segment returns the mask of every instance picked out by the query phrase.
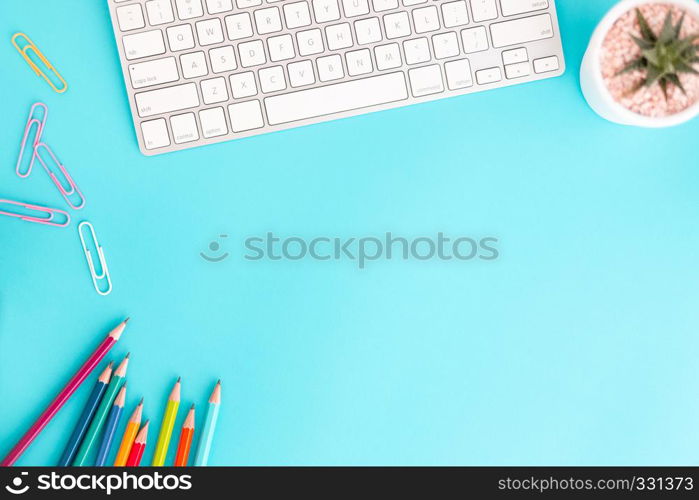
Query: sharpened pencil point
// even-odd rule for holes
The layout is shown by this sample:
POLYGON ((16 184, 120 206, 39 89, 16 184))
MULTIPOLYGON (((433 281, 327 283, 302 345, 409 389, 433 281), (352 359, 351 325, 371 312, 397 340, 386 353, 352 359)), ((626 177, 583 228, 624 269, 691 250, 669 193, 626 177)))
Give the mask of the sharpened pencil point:
POLYGON ((192 411, 195 407, 195 404, 192 404, 190 408, 192 411))
POLYGON ((131 317, 127 317, 123 322, 125 324, 129 322, 130 318, 131 317))
POLYGON ((176 382, 179 383, 181 382, 181 378, 179 375, 178 378, 176 382))
POLYGON ((143 405, 144 399, 143 397, 142 397, 139 403, 139 405, 143 405))

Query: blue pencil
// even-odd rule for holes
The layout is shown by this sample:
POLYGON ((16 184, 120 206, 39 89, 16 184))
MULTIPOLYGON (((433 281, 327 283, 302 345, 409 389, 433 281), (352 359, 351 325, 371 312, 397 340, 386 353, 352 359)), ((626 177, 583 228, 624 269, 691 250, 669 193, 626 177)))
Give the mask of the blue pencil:
POLYGON ((91 393, 71 435, 62 455, 59 461, 58 466, 66 467, 71 465, 103 396, 109 383, 112 373, 112 363, 110 362, 100 376, 91 393))
POLYGON ((221 383, 219 379, 210 397, 205 421, 199 441, 194 464, 196 466, 206 466, 208 462, 220 406, 221 396, 221 383))
POLYGON ((103 466, 107 460, 112 442, 124 407, 126 394, 126 383, 124 383, 116 397, 106 421, 103 436, 98 452, 95 465, 98 466, 103 466))

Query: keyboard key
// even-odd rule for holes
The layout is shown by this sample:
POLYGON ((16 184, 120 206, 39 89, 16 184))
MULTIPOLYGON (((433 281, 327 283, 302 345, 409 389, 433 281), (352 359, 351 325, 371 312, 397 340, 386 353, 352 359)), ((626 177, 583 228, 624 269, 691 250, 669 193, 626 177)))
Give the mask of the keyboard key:
POLYGON ((350 51, 345 54, 347 64, 348 74, 351 76, 356 76, 369 73, 373 70, 371 59, 371 53, 369 49, 360 49, 362 50, 350 51))
POLYGON ((266 58, 263 43, 261 40, 253 40, 255 41, 240 43, 238 47, 242 67, 247 67, 264 64, 266 62, 266 58))
POLYGON ((462 41, 464 47, 464 51, 466 54, 488 50, 487 34, 484 26, 478 26, 480 27, 465 29, 461 31, 462 41))
POLYGON ((203 51, 200 51, 192 53, 180 55, 180 61, 184 78, 193 78, 206 75, 208 72, 205 55, 203 51))
POLYGON ((382 37, 380 24, 378 18, 375 17, 371 18, 355 21, 355 31, 357 39, 357 43, 361 45, 363 44, 374 43, 380 41, 382 37))
POLYGON ((154 26, 174 22, 174 15, 171 4, 169 0, 152 0, 145 3, 149 24, 154 26))
POLYGON ((315 83, 315 79, 312 62, 308 60, 288 64, 289 79, 291 87, 299 87, 315 83))
POLYGON ((514 79, 529 76, 530 72, 530 66, 528 62, 523 62, 519 63, 511 64, 505 66, 505 74, 508 79, 514 79))
POLYGON ((388 14, 383 17, 387 38, 392 39, 407 36, 411 34, 409 17, 407 12, 396 12, 398 13, 388 14))
POLYGON ((351 47, 353 44, 351 31, 349 23, 343 23, 325 27, 328 48, 331 50, 336 50, 351 47))
POLYGON ((542 73, 556 71, 560 68, 558 56, 551 56, 549 57, 542 58, 534 60, 534 69, 536 73, 542 73))
POLYGON ((437 59, 442 59, 452 57, 459 55, 459 51, 458 38, 456 32, 440 33, 433 36, 432 41, 434 49, 434 54, 437 59))
POLYGON ((223 107, 211 108, 213 109, 201 110, 199 113, 203 136, 209 138, 224 135, 228 133, 228 130, 225 118, 225 113, 223 107))
POLYGON ((393 9, 398 7, 398 0, 372 0, 373 7, 375 12, 379 12, 393 9))
POLYGON ((153 60, 146 62, 129 65, 129 75, 131 79, 132 87, 136 89, 156 85, 177 81, 179 78, 176 61, 174 57, 168 57, 166 58, 153 60))
POLYGON ((191 26, 188 24, 166 28, 170 48, 173 52, 190 49, 195 46, 194 38, 191 26))
POLYGON ((229 115, 233 132, 241 132, 263 127, 264 123, 261 109, 259 101, 254 100, 243 103, 233 104, 228 106, 229 115))
POLYGON ((173 138, 175 143, 178 144, 195 141, 199 139, 199 133, 197 127, 196 119, 194 113, 184 113, 186 114, 177 115, 170 117, 170 121, 173 138))
POLYGON ((286 88, 286 83, 282 66, 275 66, 262 69, 259 72, 260 85, 262 93, 268 93, 283 90, 286 88))
POLYGON ((200 45, 204 46, 223 42, 224 38, 221 23, 218 18, 211 19, 197 22, 196 25, 197 34, 200 45))
POLYGON ((256 95, 257 94, 257 90, 254 73, 250 71, 230 76, 231 90, 234 98, 240 99, 256 95))
POLYGON ((141 123, 141 129, 146 149, 155 149, 168 146, 170 145, 170 140, 165 119, 162 118, 154 120, 148 121, 141 123))
POLYGON ((374 47, 375 56, 377 63, 377 68, 380 70, 385 70, 400 67, 402 63, 399 46, 397 43, 393 43, 385 45, 374 47))
POLYGON ((268 38, 267 42, 268 44, 270 60, 274 62, 295 58, 293 39, 290 34, 286 34, 268 38))
POLYGON ((548 0, 501 0, 502 16, 510 16, 544 9, 548 8, 548 0))
POLYGON ((344 112, 369 106, 394 102, 407 99, 408 95, 403 72, 396 72, 387 74, 320 87, 269 97, 264 100, 269 123, 273 125, 317 117, 333 113, 344 112))
POLYGON ((201 0, 175 0, 179 19, 184 20, 203 16, 204 12, 202 7, 201 0))
POLYGON ((202 98, 205 104, 212 104, 227 101, 229 97, 224 77, 218 77, 201 81, 202 98))
POLYGON ((227 33, 230 40, 236 40, 252 36, 253 32, 250 15, 247 13, 234 14, 236 15, 226 16, 225 19, 227 33))
POLYGON ((323 52, 323 46, 321 30, 316 28, 311 30, 303 31, 297 33, 297 40, 300 56, 306 56, 316 54, 323 52))
POLYGON ((501 71, 499 67, 495 67, 482 70, 476 72, 476 78, 477 82, 481 85, 493 83, 497 82, 502 80, 502 76, 501 71))
POLYGON ((471 0, 471 5, 473 16, 474 22, 481 22, 497 18, 497 9, 495 0, 471 0))
POLYGON ((232 0, 206 0, 207 10, 209 14, 216 14, 233 10, 233 4, 232 0))
POLYGON ((211 63, 212 72, 218 73, 235 70, 237 66, 234 49, 233 46, 224 46, 209 50, 209 56, 211 63))
POLYGON ((167 113, 198 106, 200 104, 195 83, 187 83, 171 87, 138 93, 135 95, 135 99, 139 116, 144 117, 167 113))
POLYGON ((282 27, 281 19, 278 7, 271 7, 269 8, 259 9, 254 12, 255 21, 257 29, 257 33, 261 35, 267 34, 279 31, 281 31, 282 27))
POLYGON ((465 59, 458 60, 446 62, 444 66, 447 79, 447 82, 449 89, 454 90, 465 88, 473 86, 473 82, 469 60, 465 59))
POLYGON ((332 55, 318 58, 316 62, 318 69, 318 75, 321 82, 325 82, 339 79, 344 77, 344 72, 340 55, 332 55))
POLYGON ((429 6, 427 7, 419 8, 412 10, 413 19, 416 33, 424 33, 440 29, 437 6, 429 6))
POLYGON ((419 68, 409 70, 408 73, 412 92, 414 97, 418 97, 443 92, 444 88, 443 82, 441 74, 440 66, 436 64, 419 68))
POLYGON ((131 4, 131 5, 119 7, 116 10, 118 23, 121 31, 128 31, 145 27, 145 22, 140 4, 131 4))
POLYGON ((340 17, 339 6, 336 0, 312 0, 313 8, 316 22, 320 23, 338 20, 340 17))
POLYGON ((122 40, 126 59, 131 60, 165 53, 165 46, 161 30, 154 30, 131 35, 124 36, 122 40))
POLYGON ((289 4, 285 4, 283 8, 286 24, 289 29, 294 29, 300 27, 311 25, 310 11, 307 2, 303 1, 289 4))
POLYGON ((528 56, 526 48, 519 48, 502 52, 503 62, 505 65, 517 63, 524 62, 528 60, 528 56))
POLYGON ((427 38, 421 38, 403 41, 403 45, 406 63, 410 65, 429 61, 431 59, 428 41, 427 38))
POLYGON ((536 16, 528 17, 514 20, 491 24, 490 27, 493 45, 496 48, 512 45, 516 45, 524 43, 553 37, 553 28, 550 14, 543 14, 536 16))
POLYGON ((236 0, 236 5, 241 9, 257 6, 262 5, 262 0, 236 0))
POLYGON ((353 17, 368 14, 369 10, 368 0, 342 0, 345 17, 353 17))
POLYGON ((445 27, 450 28, 468 24, 469 20, 467 11, 466 2, 462 0, 445 3, 441 5, 443 19, 445 27))

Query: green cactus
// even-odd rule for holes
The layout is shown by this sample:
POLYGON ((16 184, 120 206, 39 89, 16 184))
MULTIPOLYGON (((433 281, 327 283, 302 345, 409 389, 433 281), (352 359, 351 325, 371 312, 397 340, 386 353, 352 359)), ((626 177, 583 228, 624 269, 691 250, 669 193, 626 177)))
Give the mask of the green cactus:
POLYGON ((678 75, 685 73, 699 75, 699 71, 692 66, 699 62, 699 46, 695 43, 699 38, 699 32, 681 39, 681 32, 685 17, 684 12, 677 23, 673 26, 671 9, 666 15, 660 35, 656 35, 639 9, 636 9, 636 15, 642 37, 630 35, 641 50, 640 56, 632 61, 620 71, 618 75, 641 69, 646 73, 644 79, 631 89, 630 93, 634 93, 643 87, 650 87, 655 84, 659 84, 667 101, 669 85, 674 85, 686 93, 678 75))

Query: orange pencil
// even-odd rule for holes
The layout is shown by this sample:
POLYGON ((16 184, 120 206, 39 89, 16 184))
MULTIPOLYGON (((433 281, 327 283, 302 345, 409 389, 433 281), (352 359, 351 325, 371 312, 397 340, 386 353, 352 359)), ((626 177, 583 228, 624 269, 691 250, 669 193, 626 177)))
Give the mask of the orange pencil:
POLYGON ((130 452, 139 429, 142 416, 143 403, 143 399, 141 399, 131 416, 128 422, 118 451, 113 465, 116 466, 122 467, 126 465, 130 452))
POLYGON ((195 407, 194 403, 191 407, 183 424, 175 459, 174 466, 179 467, 183 467, 187 465, 187 463, 193 438, 195 422, 195 407))
POLYGON ((146 446, 149 423, 148 419, 145 424, 138 434, 135 439, 128 458, 126 465, 128 467, 134 467, 139 466, 146 446))

